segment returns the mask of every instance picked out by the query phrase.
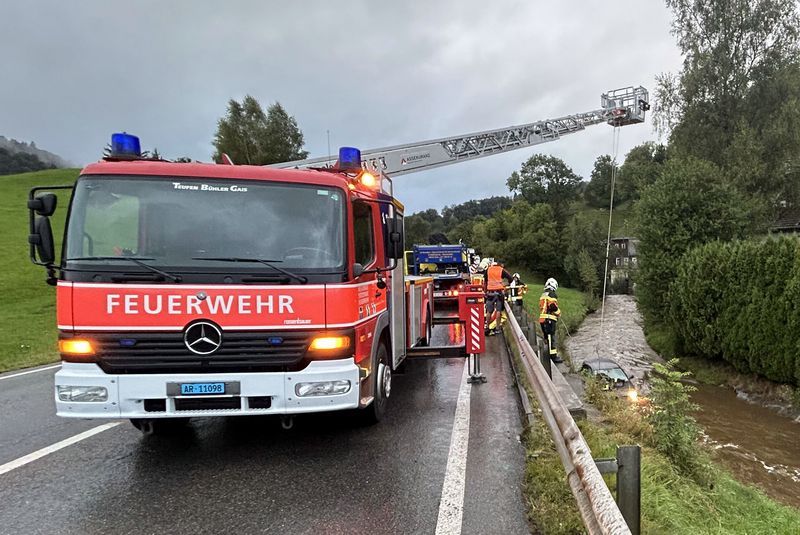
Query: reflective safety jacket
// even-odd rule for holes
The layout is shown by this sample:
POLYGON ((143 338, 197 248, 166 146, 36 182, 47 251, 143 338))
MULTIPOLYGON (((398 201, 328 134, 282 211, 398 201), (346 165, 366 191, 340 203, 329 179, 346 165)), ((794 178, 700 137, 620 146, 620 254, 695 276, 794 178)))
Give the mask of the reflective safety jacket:
POLYGON ((540 297, 539 304, 539 309, 540 313, 538 322, 543 323, 547 320, 558 320, 560 313, 557 297, 555 291, 545 290, 540 297))
POLYGON ((493 265, 488 268, 487 273, 487 283, 486 287, 487 291, 502 291, 505 287, 503 279, 511 280, 512 278, 504 268, 500 265, 493 265))
POLYGON ((512 281, 509 287, 509 297, 510 301, 514 302, 522 300, 523 296, 527 289, 522 283, 521 281, 513 280, 512 281))

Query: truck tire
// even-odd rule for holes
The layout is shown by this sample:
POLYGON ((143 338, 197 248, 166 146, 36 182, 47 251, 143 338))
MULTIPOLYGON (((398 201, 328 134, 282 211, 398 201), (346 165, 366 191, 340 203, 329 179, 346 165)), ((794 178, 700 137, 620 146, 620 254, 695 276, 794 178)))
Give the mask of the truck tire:
POLYGON ((375 366, 373 376, 373 400, 370 405, 360 410, 360 418, 363 424, 368 425, 373 425, 381 421, 385 415, 388 405, 388 399, 391 393, 392 372, 388 356, 388 351, 384 343, 380 343, 375 359, 375 366))
POLYGON ((430 346, 431 342, 432 334, 432 317, 429 308, 426 313, 426 333, 424 338, 419 342, 419 346, 426 347, 430 346))
POLYGON ((150 419, 143 418, 129 419, 132 425, 146 436, 161 436, 175 434, 186 427, 190 419, 185 417, 180 418, 150 419))

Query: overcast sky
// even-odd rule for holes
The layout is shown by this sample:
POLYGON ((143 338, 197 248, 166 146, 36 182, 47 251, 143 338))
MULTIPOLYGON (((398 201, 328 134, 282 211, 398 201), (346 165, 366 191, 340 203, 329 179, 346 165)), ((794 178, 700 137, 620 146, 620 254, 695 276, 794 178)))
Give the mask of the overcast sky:
MULTIPOLYGON (((660 0, 385 1, 125 1, 2 0, 0 7, 0 135, 31 141, 80 165, 97 159, 112 132, 124 130, 139 135, 145 148, 157 147, 165 157, 187 156, 209 162, 217 119, 224 114, 228 99, 252 94, 265 105, 278 100, 299 120, 311 157, 327 154, 326 129, 331 131, 331 144, 371 148, 535 121, 596 109, 603 91, 630 85, 643 85, 652 91, 657 73, 677 70, 681 60, 669 30, 671 15, 660 0)), ((394 191, 410 212, 506 193, 505 179, 527 158, 538 151, 556 155, 587 179, 596 156, 612 151, 612 127, 599 125, 552 143, 396 179, 394 191)), ((627 127, 621 131, 620 156, 634 145, 656 137, 650 124, 627 127)))

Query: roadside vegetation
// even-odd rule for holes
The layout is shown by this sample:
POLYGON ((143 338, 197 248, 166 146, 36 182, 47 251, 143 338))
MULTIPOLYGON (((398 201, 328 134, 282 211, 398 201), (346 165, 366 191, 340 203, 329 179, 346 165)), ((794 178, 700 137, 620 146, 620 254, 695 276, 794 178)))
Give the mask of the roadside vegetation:
POLYGON ((800 339, 797 334, 800 321, 797 296, 800 249, 796 236, 780 239, 768 237, 770 229, 792 227, 800 217, 800 134, 800 18, 796 2, 789 0, 711 1, 701 10, 690 2, 667 0, 674 14, 673 31, 685 60, 680 72, 660 76, 655 95, 660 104, 654 115, 660 132, 668 138, 666 163, 641 192, 635 208, 639 245, 637 296, 649 342, 663 356, 690 356, 730 364, 739 374, 756 374, 779 383, 800 385, 800 339))
MULTIPOLYGON (((55 169, 0 177, 0 220, 4 221, 0 229, 0 248, 3 252, 0 262, 0 286, 3 304, 0 308, 0 372, 57 361, 58 357, 56 346, 57 336, 55 316, 55 288, 45 284, 45 271, 31 264, 28 258, 28 212, 26 208, 28 192, 33 186, 71 184, 78 176, 78 169, 55 169)), ((59 246, 62 238, 69 192, 59 192, 59 206, 52 221, 54 238, 59 246)))
MULTIPOLYGON (((699 429, 691 416, 692 406, 689 397, 691 387, 683 382, 686 374, 677 369, 677 362, 672 361, 654 371, 652 399, 649 403, 634 405, 604 390, 595 382, 587 382, 586 397, 599 412, 600 417, 577 422, 595 458, 614 457, 617 445, 636 444, 642 445, 642 533, 653 534, 693 533, 708 534, 797 533, 800 528, 800 511, 777 503, 755 488, 738 482, 725 470, 712 462, 711 457, 698 440, 699 429)), ((577 534, 585 531, 549 431, 540 415, 523 437, 527 452, 524 493, 530 522, 535 532, 551 534, 577 534)), ((585 294, 562 287, 559 292, 562 314, 578 325, 587 313, 585 294)), ((530 311, 533 305, 535 292, 529 292, 525 305, 530 311)), ((614 476, 604 476, 611 489, 614 484, 614 476)), ((535 397, 530 395, 534 410, 539 411, 535 397)))

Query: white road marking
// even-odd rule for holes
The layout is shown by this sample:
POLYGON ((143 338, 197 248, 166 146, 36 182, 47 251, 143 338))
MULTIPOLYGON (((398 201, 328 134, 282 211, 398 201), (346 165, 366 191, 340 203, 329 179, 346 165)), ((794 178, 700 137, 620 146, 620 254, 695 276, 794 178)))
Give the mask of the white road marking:
POLYGON ((3 380, 35 373, 48 370, 55 369, 61 367, 61 364, 57 364, 55 365, 47 366, 35 369, 4 376, 0 376, 0 380, 3 380))
POLYGON ((7 463, 0 465, 0 476, 15 469, 23 466, 50 454, 86 439, 117 426, 122 422, 111 422, 93 428, 68 438, 7 463))
POLYGON ((457 402, 451 439, 436 528, 435 535, 455 535, 461 533, 463 516, 463 510, 469 433, 471 384, 467 382, 469 376, 466 358, 457 402))

